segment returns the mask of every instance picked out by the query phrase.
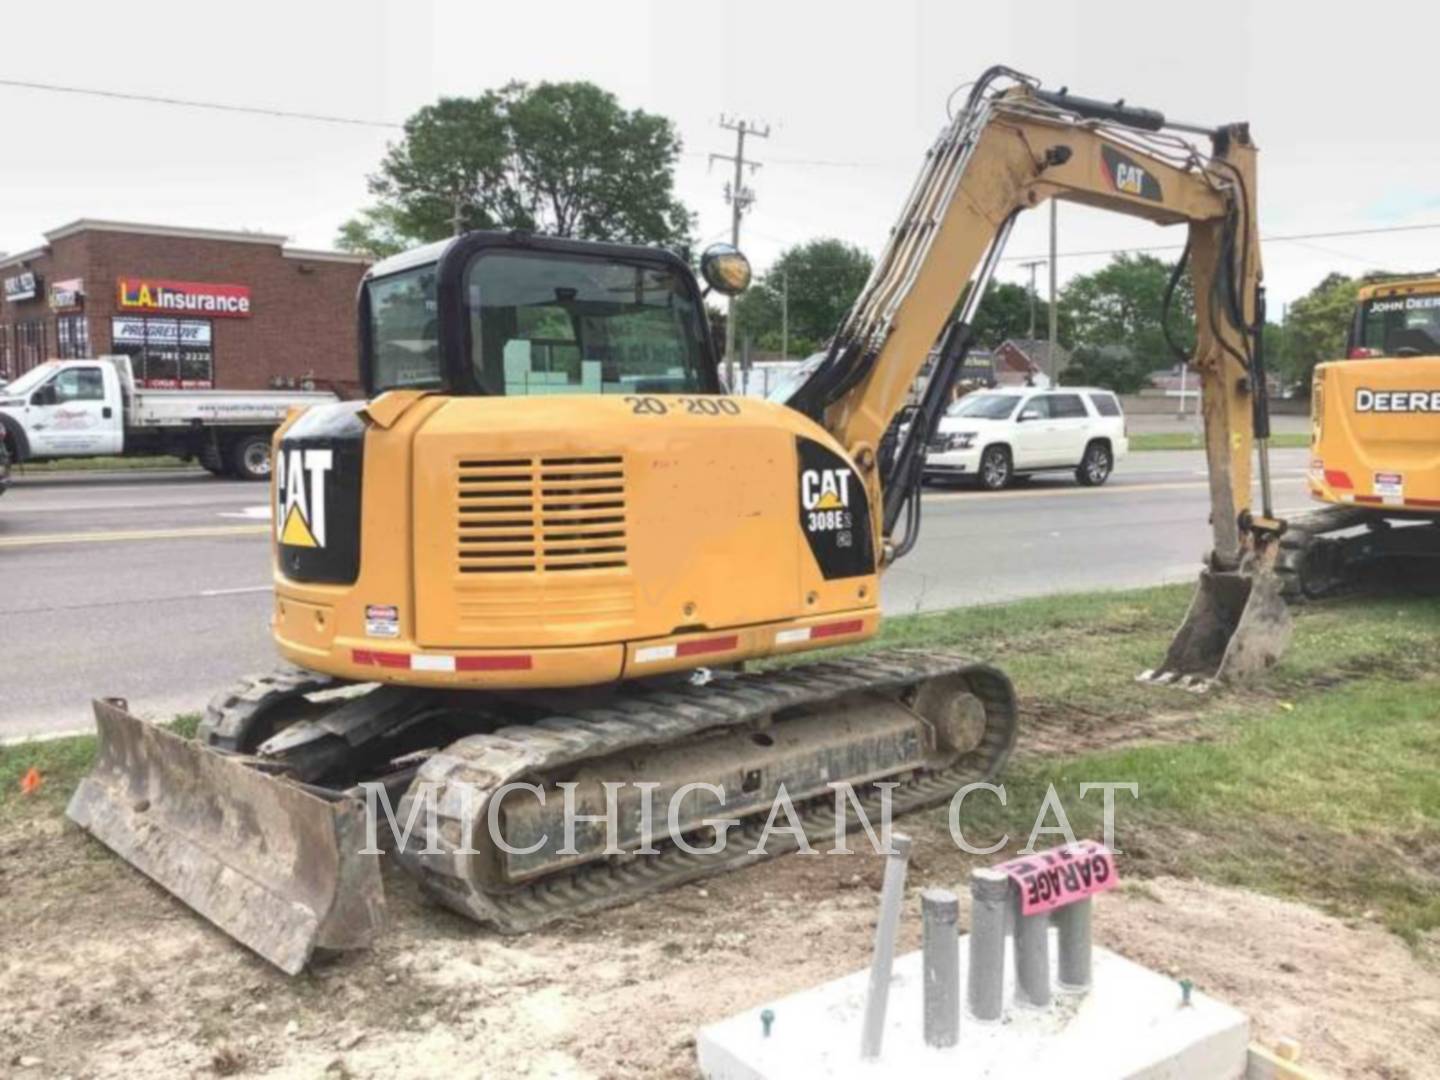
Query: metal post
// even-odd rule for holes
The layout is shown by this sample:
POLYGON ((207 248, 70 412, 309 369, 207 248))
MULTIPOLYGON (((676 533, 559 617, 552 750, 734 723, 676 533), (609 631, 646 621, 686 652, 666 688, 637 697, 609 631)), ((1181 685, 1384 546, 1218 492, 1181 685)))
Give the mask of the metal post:
POLYGON ((960 1017, 958 940, 957 929, 959 902, 955 894, 947 890, 929 889, 922 892, 923 940, 923 1004, 924 1038, 927 1045, 939 1048, 954 1046, 958 1042, 960 1017))
POLYGON ((1049 290, 1048 335, 1051 366, 1051 387, 1059 387, 1058 327, 1057 266, 1058 200, 1052 198, 1050 202, 1049 259, 1049 290))
POLYGON ((1053 917, 1058 930, 1058 981, 1062 989, 1073 991, 1087 990, 1091 986, 1092 972, 1092 900, 1087 898, 1067 905, 1055 911, 1053 917))
POLYGON ((976 868, 971 874, 971 921, 968 958, 967 993, 970 1014, 978 1020, 995 1021, 1001 1018, 1003 1011, 1004 953, 1012 883, 1005 873, 986 868, 976 868))
POLYGON ((912 841, 907 835, 893 833, 891 850, 887 856, 882 887, 881 904, 863 1022, 861 1056, 868 1061, 878 1058, 881 1051, 896 937, 909 857, 912 841))
POLYGON ((1021 913, 1021 899, 1017 889, 1013 896, 1014 928, 1014 953, 1016 980, 1016 1002, 1022 1005, 1044 1007, 1050 1003, 1049 927, 1049 913, 1039 913, 1027 916, 1021 913))

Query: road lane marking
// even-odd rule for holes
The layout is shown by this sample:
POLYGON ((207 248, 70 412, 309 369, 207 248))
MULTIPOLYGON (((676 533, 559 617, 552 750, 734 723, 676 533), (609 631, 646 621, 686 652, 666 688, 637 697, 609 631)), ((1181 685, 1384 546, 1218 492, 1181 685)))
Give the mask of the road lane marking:
POLYGON ((270 591, 274 587, 270 583, 265 585, 243 587, 203 590, 198 594, 202 597, 215 597, 244 594, 270 591))
POLYGON ((248 506, 237 512, 220 512, 216 515, 225 518, 231 518, 251 520, 272 520, 272 507, 268 504, 257 506, 248 506))
POLYGON ((940 494, 926 494, 926 500, 951 501, 966 499, 1028 499, 1067 496, 1154 492, 1158 491, 1203 489, 1209 485, 1192 481, 1177 481, 1094 487, 1079 486, 1055 489, 957 492, 940 494))
POLYGON ((268 534, 271 530, 270 525, 237 525, 151 530, 138 530, 51 534, 40 534, 28 536, 0 537, 0 548, 12 548, 79 543, 103 543, 268 534))
POLYGON ((925 499, 935 501, 951 501, 965 499, 1024 499, 1045 498, 1053 496, 1070 496, 1138 493, 1181 490, 1199 490, 1208 488, 1209 484, 1196 481, 1171 481, 1133 484, 1114 484, 1097 487, 1082 486, 1032 489, 1016 489, 982 492, 978 490, 943 493, 926 493, 925 499))

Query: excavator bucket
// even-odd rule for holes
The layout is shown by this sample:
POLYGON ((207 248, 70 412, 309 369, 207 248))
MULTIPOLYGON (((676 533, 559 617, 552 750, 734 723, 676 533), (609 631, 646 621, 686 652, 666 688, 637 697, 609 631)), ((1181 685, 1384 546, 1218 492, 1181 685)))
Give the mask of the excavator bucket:
POLYGON ((339 950, 366 946, 384 922, 384 900, 378 855, 359 854, 366 845, 364 807, 353 800, 330 801, 200 744, 133 717, 117 702, 95 701, 99 748, 95 769, 79 784, 66 811, 69 818, 213 923, 287 973, 299 974, 316 949, 339 950))
POLYGON ((1293 624, 1282 594, 1282 583, 1272 569, 1265 565, 1258 569, 1245 568, 1235 571, 1204 570, 1184 620, 1174 637, 1161 667, 1143 673, 1138 680, 1159 684, 1171 684, 1202 693, 1215 683, 1244 681, 1272 667, 1288 648, 1293 624))

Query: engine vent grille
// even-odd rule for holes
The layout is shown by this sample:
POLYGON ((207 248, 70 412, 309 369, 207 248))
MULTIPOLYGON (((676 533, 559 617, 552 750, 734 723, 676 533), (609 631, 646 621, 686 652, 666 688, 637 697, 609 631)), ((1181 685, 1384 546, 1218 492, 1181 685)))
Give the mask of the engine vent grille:
POLYGON ((563 573, 583 570, 622 569, 628 566, 625 469, 623 455, 509 459, 461 459, 457 471, 457 551, 459 572, 467 574, 563 573))

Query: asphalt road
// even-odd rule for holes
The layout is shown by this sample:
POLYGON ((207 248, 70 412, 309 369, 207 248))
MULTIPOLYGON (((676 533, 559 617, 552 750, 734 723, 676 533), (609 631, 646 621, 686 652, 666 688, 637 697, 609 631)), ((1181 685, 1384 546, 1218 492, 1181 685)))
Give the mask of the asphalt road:
MULTIPOLYGON (((124 697, 143 715, 164 716, 201 709, 210 695, 241 675, 266 669, 275 661, 266 626, 270 610, 266 494, 263 486, 217 480, 204 473, 125 473, 22 476, 0 504, 0 738, 89 727, 89 700, 96 695, 124 697)), ((929 488, 920 543, 885 578, 884 605, 890 614, 1004 600, 1052 592, 1126 587, 1193 578, 1207 543, 1207 495, 1202 456, 1196 451, 1132 454, 1104 489, 1082 489, 1067 478, 1043 479, 1001 494, 929 488)), ((1272 455, 1280 509, 1303 507, 1305 450, 1283 450, 1272 455)))

